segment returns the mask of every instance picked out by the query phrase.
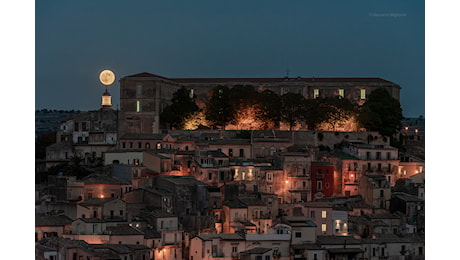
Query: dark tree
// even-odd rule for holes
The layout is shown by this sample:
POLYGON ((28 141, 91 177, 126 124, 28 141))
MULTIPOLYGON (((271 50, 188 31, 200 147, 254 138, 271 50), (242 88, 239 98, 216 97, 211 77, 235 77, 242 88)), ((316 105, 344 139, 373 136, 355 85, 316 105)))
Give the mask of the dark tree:
POLYGON ((279 124, 281 120, 281 101, 280 96, 268 89, 261 92, 258 97, 259 101, 260 109, 259 119, 264 123, 264 129, 275 128, 279 128, 279 124))
POLYGON ((305 107, 305 98, 301 94, 295 93, 287 93, 281 96, 281 121, 285 122, 289 124, 290 131, 296 124, 302 120, 306 112, 305 107))
POLYGON ((45 133, 38 136, 35 145, 35 158, 38 159, 45 159, 46 155, 46 147, 56 142, 56 132, 51 132, 49 133, 45 133))
POLYGON ((206 119, 211 122, 213 126, 219 126, 225 129, 225 126, 231 121, 233 121, 235 114, 230 99, 230 89, 225 86, 218 86, 213 89, 211 97, 207 105, 206 110, 206 119))
POLYGON ((391 136, 396 133, 397 133, 400 128, 402 118, 403 119, 401 107, 399 101, 394 98, 383 88, 380 88, 370 93, 367 101, 361 106, 359 113, 358 120, 361 125, 367 129, 373 131, 377 131, 384 136, 391 136))
POLYGON ((248 85, 238 85, 231 88, 229 93, 230 103, 234 116, 232 119, 231 123, 238 123, 234 121, 238 119, 237 115, 239 112, 251 107, 258 109, 258 99, 259 93, 255 90, 254 86, 248 85))
POLYGON ((199 109, 195 102, 196 96, 192 95, 191 91, 183 87, 173 93, 173 97, 171 100, 172 103, 164 109, 160 116, 160 120, 164 123, 170 124, 171 128, 183 129, 184 123, 184 119, 188 116, 198 111, 199 109))

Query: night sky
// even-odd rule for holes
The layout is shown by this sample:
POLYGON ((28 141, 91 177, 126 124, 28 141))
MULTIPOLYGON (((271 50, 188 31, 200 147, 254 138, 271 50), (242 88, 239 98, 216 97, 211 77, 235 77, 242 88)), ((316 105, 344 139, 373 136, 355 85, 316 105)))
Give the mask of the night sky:
POLYGON ((417 117, 425 114, 425 13, 424 1, 342 1, 214 1, 101 1, 59 1, 41 0, 35 2, 35 109, 98 110, 104 89, 98 79, 99 72, 108 68, 115 72, 118 81, 108 90, 112 93, 114 108, 119 102, 119 78, 133 74, 147 72, 167 77, 285 77, 288 72, 290 77, 379 77, 401 85, 401 102, 404 117, 417 117))

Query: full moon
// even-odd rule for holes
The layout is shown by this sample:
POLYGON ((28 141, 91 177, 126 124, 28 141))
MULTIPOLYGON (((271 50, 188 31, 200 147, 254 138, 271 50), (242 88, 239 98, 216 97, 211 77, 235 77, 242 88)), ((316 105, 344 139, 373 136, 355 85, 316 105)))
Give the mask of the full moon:
POLYGON ((101 83, 107 86, 112 84, 115 80, 115 74, 110 70, 104 70, 100 73, 99 78, 101 83))

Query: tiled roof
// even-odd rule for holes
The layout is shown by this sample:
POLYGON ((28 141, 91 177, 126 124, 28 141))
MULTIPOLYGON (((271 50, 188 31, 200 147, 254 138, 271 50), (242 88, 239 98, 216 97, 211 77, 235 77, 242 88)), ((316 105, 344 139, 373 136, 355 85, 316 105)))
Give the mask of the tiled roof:
POLYGON ((151 229, 147 228, 145 229, 143 229, 142 232, 144 233, 144 237, 147 239, 157 238, 161 238, 162 237, 161 232, 151 229))
POLYGON ((405 193, 401 192, 396 192, 391 195, 407 202, 423 202, 424 200, 419 198, 419 197, 405 193))
POLYGON ((153 210, 155 211, 146 212, 144 213, 150 215, 156 218, 168 218, 177 217, 176 215, 164 212, 160 210, 153 210))
POLYGON ((204 151, 200 152, 198 158, 217 158, 227 158, 228 156, 222 152, 217 150, 207 150, 209 151, 204 151))
POLYGON ((234 145, 250 145, 251 141, 250 139, 216 139, 218 140, 213 140, 205 141, 203 141, 213 145, 219 145, 217 144, 223 145, 227 144, 234 145))
POLYGON ((72 223, 72 219, 64 215, 51 216, 43 215, 35 215, 35 226, 60 226, 69 225, 72 223))
POLYGON ((130 134, 126 134, 121 137, 120 140, 161 140, 167 135, 165 134, 142 134, 128 133, 130 134))
POLYGON ((103 223, 107 221, 101 219, 95 218, 80 218, 78 219, 86 223, 103 223))
POLYGON ((231 208, 247 208, 247 205, 242 202, 239 200, 228 200, 223 202, 223 205, 228 207, 231 208))
POLYGON ((298 204, 305 206, 303 207, 316 208, 332 208, 332 204, 328 202, 320 201, 311 201, 307 202, 300 203, 298 204))
POLYGON ((324 249, 320 246, 319 245, 310 243, 311 244, 306 243, 304 244, 293 244, 290 246, 294 249, 300 249, 317 250, 322 250, 324 249))
POLYGON ((159 176, 159 178, 163 178, 177 185, 181 185, 192 186, 197 185, 210 186, 205 183, 197 180, 192 176, 181 176, 165 175, 161 175, 163 176, 159 176))
POLYGON ((107 231, 111 232, 112 235, 143 235, 144 233, 126 224, 118 224, 120 225, 109 227, 107 227, 107 231))
POLYGON ((397 215, 389 213, 383 213, 381 214, 371 214, 363 215, 366 217, 370 219, 398 219, 402 218, 397 215))
POLYGON ((243 198, 238 198, 242 203, 248 206, 266 206, 266 204, 261 200, 257 198, 245 197, 241 197, 243 198))
POLYGON ((351 236, 317 236, 317 244, 324 245, 343 245, 346 243, 347 245, 356 244, 361 244, 361 241, 351 236))
POLYGON ((257 247, 257 248, 250 249, 245 251, 240 252, 240 254, 244 255, 251 254, 263 254, 267 252, 273 250, 270 248, 257 247))
POLYGON ((167 190, 160 189, 156 187, 146 187, 142 188, 139 188, 146 191, 157 195, 164 196, 172 196, 172 192, 167 190))
POLYGON ((147 72, 143 72, 141 73, 135 74, 124 77, 127 78, 154 78, 152 77, 159 78, 169 80, 171 80, 165 77, 153 74, 147 72))
POLYGON ((116 198, 91 198, 89 199, 88 199, 83 202, 79 203, 79 205, 86 206, 101 206, 108 202, 118 199, 116 198))
POLYGON ((395 83, 379 78, 319 78, 313 77, 309 78, 299 77, 294 78, 171 78, 170 80, 182 83, 240 83, 244 82, 265 83, 271 83, 294 82, 317 83, 317 82, 324 83, 380 83, 393 84, 395 83))
POLYGON ((316 223, 315 225, 309 218, 302 216, 284 216, 286 217, 282 217, 282 222, 285 224, 295 227, 316 227, 316 223))
POLYGON ((124 185, 128 185, 129 183, 112 177, 104 174, 92 174, 83 178, 83 182, 86 184, 113 184, 124 185))
POLYGON ((223 240, 244 240, 244 239, 240 234, 236 233, 222 233, 218 234, 203 234, 196 236, 203 240, 211 240, 217 238, 219 238, 223 240))

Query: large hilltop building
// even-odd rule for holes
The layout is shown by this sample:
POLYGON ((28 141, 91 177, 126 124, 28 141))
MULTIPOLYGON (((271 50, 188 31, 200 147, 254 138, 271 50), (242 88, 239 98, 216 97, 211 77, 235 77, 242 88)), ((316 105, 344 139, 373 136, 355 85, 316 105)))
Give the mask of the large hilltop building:
POLYGON ((239 85, 246 85, 253 86, 260 90, 268 89, 279 95, 287 93, 298 93, 309 99, 338 96, 350 99, 360 104, 364 103, 370 93, 378 88, 385 88, 395 99, 399 100, 400 94, 400 86, 392 82, 379 78, 306 78, 300 77, 290 78, 175 78, 169 78, 145 72, 120 78, 120 136, 127 133, 160 133, 160 114, 170 101, 174 92, 183 86, 189 89, 197 96, 197 103, 201 106, 205 104, 211 89, 217 86, 226 86, 230 88, 239 85))

